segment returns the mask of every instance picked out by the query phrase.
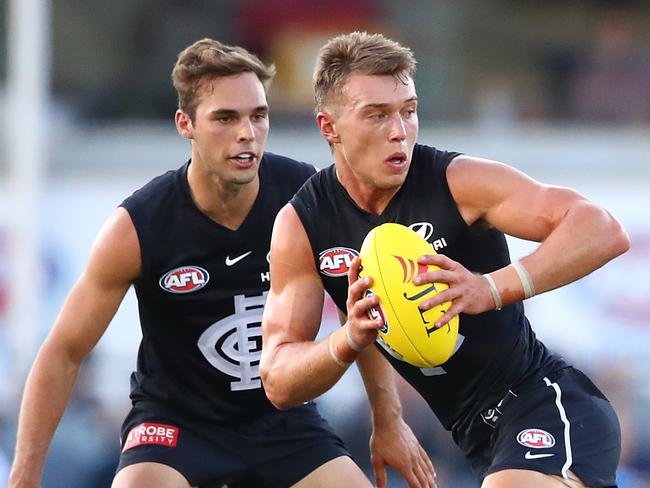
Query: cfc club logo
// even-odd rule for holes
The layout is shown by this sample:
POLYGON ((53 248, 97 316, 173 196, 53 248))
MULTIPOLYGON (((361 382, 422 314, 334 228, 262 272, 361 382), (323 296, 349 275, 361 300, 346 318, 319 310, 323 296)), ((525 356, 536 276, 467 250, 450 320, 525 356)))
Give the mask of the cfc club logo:
POLYGON ((205 286, 209 280, 209 273, 204 269, 197 266, 190 265, 176 268, 164 274, 159 280, 159 284, 162 289, 168 292, 176 294, 181 294, 190 293, 198 290, 205 286))
MULTIPOLYGON (((382 333, 387 334, 389 329, 388 322, 385 314, 381 306, 381 304, 377 304, 377 305, 369 308, 367 312, 369 318, 373 320, 378 318, 382 319, 383 326, 378 330, 382 333)), ((375 294, 369 289, 365 291, 365 297, 371 296, 375 294)))
POLYGON ((218 370, 234 379, 230 384, 231 391, 241 391, 261 388, 259 365, 261 354, 262 336, 261 325, 264 307, 268 293, 264 291, 262 295, 247 297, 243 295, 235 295, 234 300, 234 313, 223 318, 213 324, 204 331, 198 339, 198 348, 209 363, 218 370))
POLYGON ((334 247, 323 251, 319 255, 319 268, 321 273, 327 276, 338 277, 347 276, 349 270, 353 259, 360 254, 354 249, 343 247, 334 247))
POLYGON ((544 430, 532 428, 534 429, 526 429, 520 432, 517 436, 517 442, 526 447, 537 449, 549 448, 555 445, 555 439, 551 434, 544 430))

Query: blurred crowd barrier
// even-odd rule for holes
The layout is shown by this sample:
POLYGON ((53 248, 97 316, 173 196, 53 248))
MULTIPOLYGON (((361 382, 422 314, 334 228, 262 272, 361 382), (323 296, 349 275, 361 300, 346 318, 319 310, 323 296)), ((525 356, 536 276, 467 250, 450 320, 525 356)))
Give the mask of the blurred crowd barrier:
MULTIPOLYGON (((590 128, 582 126, 552 127, 482 127, 472 126, 422 128, 420 142, 511 163, 545 183, 572 186, 610 210, 624 224, 632 237, 631 251, 581 281, 530 300, 526 305, 533 327, 542 340, 590 374, 611 399, 620 414, 623 430, 624 450, 620 474, 622 488, 650 487, 650 348, 650 191, 650 142, 647 129, 590 128)), ((34 282, 33 299, 39 318, 37 337, 39 344, 47 333, 66 294, 82 270, 90 246, 102 222, 126 196, 160 172, 182 165, 189 153, 188 143, 176 135, 170 120, 167 126, 127 124, 55 133, 50 143, 50 171, 40 199, 40 244, 41 280, 34 282)), ((134 368, 140 334, 135 297, 131 291, 110 327, 83 367, 80 380, 55 439, 46 469, 44 488, 108 487, 119 451, 118 428, 129 407, 128 392, 130 371, 134 368)), ((5 222, 8 216, 6 179, 0 176, 0 378, 0 488, 3 480, 3 465, 11 460, 20 397, 25 373, 15 369, 15 334, 20 334, 21 324, 6 323, 6 295, 13 278, 7 274, 5 222)), ((365 392, 355 367, 339 383, 319 400, 323 413, 334 425, 368 474, 372 474, 368 453, 370 421, 365 392)), ((441 487, 463 488, 475 486, 468 468, 447 433, 443 431, 422 400, 408 385, 401 383, 405 415, 438 468, 441 487)), ((272 129, 268 149, 316 164, 321 167, 330 163, 328 149, 314 127, 297 130, 272 129)), ((334 307, 330 301, 325 308, 322 332, 327 333, 337 326, 334 307)), ((511 240, 512 257, 524 255, 534 247, 530 242, 511 240)), ((402 487, 402 482, 393 475, 389 487, 402 487)))

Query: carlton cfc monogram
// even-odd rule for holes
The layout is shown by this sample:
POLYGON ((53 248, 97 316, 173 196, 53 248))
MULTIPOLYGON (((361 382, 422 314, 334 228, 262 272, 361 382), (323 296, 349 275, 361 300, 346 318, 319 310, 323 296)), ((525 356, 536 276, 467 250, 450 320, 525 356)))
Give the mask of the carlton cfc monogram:
POLYGON ((269 292, 264 292, 259 296, 247 297, 243 295, 234 295, 234 313, 216 322, 205 330, 198 339, 198 348, 211 365, 220 371, 236 379, 230 385, 232 391, 237 391, 261 388, 259 365, 261 354, 261 324, 264 306, 269 292))

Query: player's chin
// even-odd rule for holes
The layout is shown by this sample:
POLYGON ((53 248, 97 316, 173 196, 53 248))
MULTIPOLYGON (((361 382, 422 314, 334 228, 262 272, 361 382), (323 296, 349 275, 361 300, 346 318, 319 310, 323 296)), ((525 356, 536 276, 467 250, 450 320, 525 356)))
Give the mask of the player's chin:
POLYGON ((400 187, 404 182, 406 178, 406 172, 402 173, 392 174, 383 175, 375 181, 376 186, 384 190, 395 189, 400 187))
POLYGON ((231 183, 237 185, 246 185, 251 183, 255 180, 257 173, 256 169, 252 171, 247 171, 239 172, 236 174, 232 175, 231 179, 231 183))

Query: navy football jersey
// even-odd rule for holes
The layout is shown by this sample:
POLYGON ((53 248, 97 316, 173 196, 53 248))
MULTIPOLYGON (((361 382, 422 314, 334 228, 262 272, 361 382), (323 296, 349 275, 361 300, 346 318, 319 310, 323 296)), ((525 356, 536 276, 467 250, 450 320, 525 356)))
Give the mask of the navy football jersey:
MULTIPOLYGON (((504 234, 496 230, 466 225, 453 199, 446 180, 446 168, 456 154, 417 144, 415 148, 409 172, 403 185, 381 215, 370 214, 357 206, 337 179, 334 164, 309 180, 291 201, 307 233, 324 287, 341 310, 346 311, 347 285, 347 261, 359 251, 362 241, 370 229, 385 222, 396 222, 411 227, 424 237, 436 251, 459 262, 472 272, 487 273, 510 264, 510 258, 504 234)), ((567 366, 563 359, 551 353, 536 337, 524 313, 524 305, 520 302, 505 307, 500 311, 491 311, 476 315, 461 314, 459 318, 459 338, 454 354, 445 364, 434 368, 420 368, 407 364, 385 346, 378 342, 379 348, 402 376, 423 396, 444 427, 451 430, 455 440, 465 452, 474 448, 470 445, 479 441, 466 434, 478 413, 496 404, 508 389, 529 380, 539 379, 549 372, 567 366)))
POLYGON ((268 257, 272 227, 277 213, 315 170, 313 166, 265 152, 259 167, 260 189, 252 209, 237 231, 219 225, 199 210, 192 199, 187 179, 188 162, 180 168, 157 177, 129 197, 121 204, 129 213, 136 229, 141 249, 142 272, 134 283, 143 335, 138 354, 137 367, 131 378, 131 397, 134 402, 152 400, 206 419, 223 423, 274 409, 262 389, 259 371, 261 348, 261 318, 270 283, 268 257))

